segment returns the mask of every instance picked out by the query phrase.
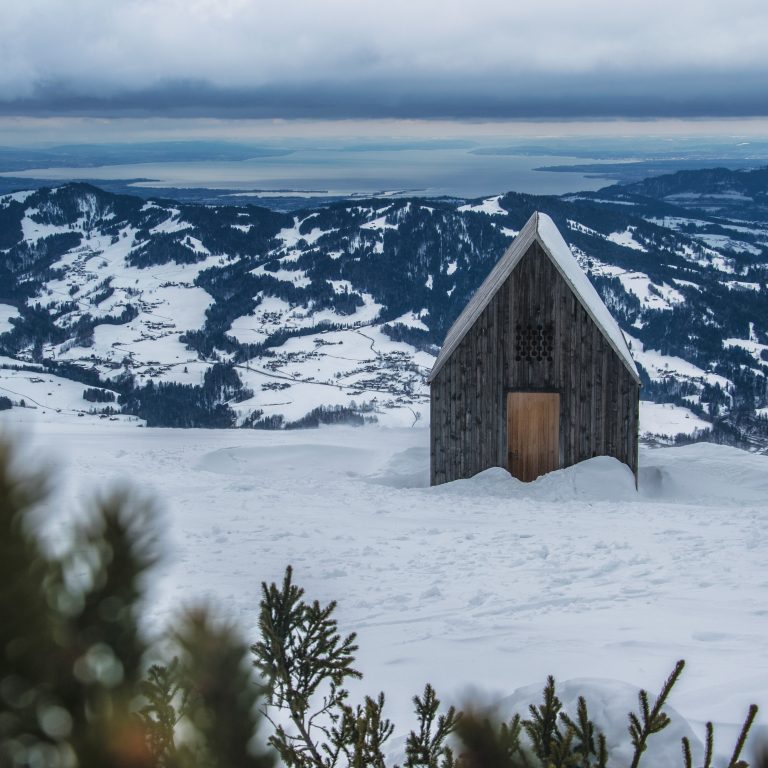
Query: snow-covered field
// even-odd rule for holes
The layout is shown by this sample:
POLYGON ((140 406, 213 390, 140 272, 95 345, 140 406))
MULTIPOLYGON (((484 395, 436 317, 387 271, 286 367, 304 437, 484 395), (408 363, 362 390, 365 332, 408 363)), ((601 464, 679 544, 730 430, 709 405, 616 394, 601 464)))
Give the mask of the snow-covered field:
MULTIPOLYGON (((669 704, 701 735, 704 720, 715 719, 717 748, 725 752, 733 746, 735 725, 753 701, 768 709, 768 581, 765 555, 768 539, 768 458, 709 444, 643 451, 638 492, 629 470, 611 459, 599 458, 524 485, 499 469, 441 487, 428 488, 428 431, 424 429, 334 428, 294 432, 167 430, 69 417, 50 423, 29 420, 30 411, 15 409, 0 414, 0 425, 22 437, 34 456, 51 458, 60 467, 56 501, 49 505, 44 528, 53 543, 62 539, 64 512, 122 481, 158 498, 165 559, 151 590, 153 624, 157 629, 184 603, 204 599, 237 618, 249 638, 256 638, 260 581, 278 580, 289 562, 310 597, 338 600, 341 629, 359 632, 359 667, 366 677, 354 692, 386 690, 389 710, 402 732, 411 726, 410 699, 429 680, 445 695, 462 702, 470 686, 498 700, 529 684, 537 692, 550 672, 559 680, 591 678, 588 689, 621 712, 615 738, 626 738, 624 708, 634 703, 631 685, 658 688, 679 657, 689 664, 669 704)), ((679 741, 666 740, 672 765, 679 765, 679 741)))
MULTIPOLYGON (((428 388, 412 369, 404 366, 398 369, 398 356, 403 356, 406 345, 391 341, 377 327, 329 332, 323 335, 324 345, 315 345, 311 336, 289 339, 268 367, 252 365, 237 367, 243 382, 255 392, 253 398, 232 406, 242 420, 256 406, 268 415, 283 413, 289 420, 298 419, 317 405, 346 405, 357 398, 358 403, 370 403, 380 426, 399 427, 428 424, 429 414, 428 388), (404 391, 404 396, 393 398, 384 388, 395 385, 398 376, 404 391), (386 361, 386 365, 372 370, 371 348, 378 359, 386 361), (343 373, 332 366, 339 360, 350 367, 343 373)), ((101 413, 105 406, 120 408, 116 403, 93 403, 82 399, 86 385, 40 370, 15 370, 22 361, 0 356, 0 396, 8 397, 16 406, 23 400, 27 411, 16 410, 14 417, 27 423, 66 422, 75 416, 89 423, 109 418, 101 413)), ((663 442, 680 434, 693 436, 711 427, 709 423, 687 408, 675 404, 640 401, 640 435, 650 440, 663 442)), ((195 361, 188 363, 183 374, 179 368, 174 369, 184 377, 201 380, 207 363, 195 361)), ((433 359, 422 351, 413 355, 413 362, 425 372, 433 359)), ((687 374, 692 369, 703 377, 725 380, 682 361, 679 367, 687 374)), ((111 421, 138 422, 138 418, 121 414, 111 414, 111 421)), ((660 360, 657 352, 640 352, 646 361, 660 360)), ((659 375, 669 375, 668 361, 681 359, 665 358, 665 368, 657 367, 659 375)))
POLYGON ((711 425, 687 408, 673 404, 665 403, 657 403, 649 401, 640 401, 640 417, 641 431, 643 435, 673 436, 682 434, 692 436, 709 429, 711 425))

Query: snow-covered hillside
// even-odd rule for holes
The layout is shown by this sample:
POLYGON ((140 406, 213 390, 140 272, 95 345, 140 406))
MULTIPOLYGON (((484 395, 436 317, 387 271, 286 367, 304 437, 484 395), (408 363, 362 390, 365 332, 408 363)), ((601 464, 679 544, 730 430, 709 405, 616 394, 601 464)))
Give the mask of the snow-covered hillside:
POLYGON ((735 222, 615 187, 593 195, 544 198, 512 194, 472 202, 410 199, 357 200, 288 214, 251 206, 212 207, 113 195, 85 184, 0 197, 0 352, 6 356, 0 395, 54 409, 138 416, 152 426, 241 426, 271 428, 350 420, 404 426, 426 421, 428 396, 425 378, 448 328, 535 207, 550 213, 626 334, 643 377, 643 397, 670 408, 643 408, 646 432, 657 435, 702 435, 711 430, 720 439, 760 447, 768 444, 768 422, 759 415, 768 405, 768 254, 768 222, 735 222), (114 393, 114 403, 21 397, 41 364, 45 373, 114 393))
MULTIPOLYGON (((0 424, 26 432, 26 449, 39 460, 54 457, 60 468, 57 494, 41 519, 52 547, 61 541, 65 513, 115 483, 141 477, 141 491, 159 499, 158 525, 166 558, 152 581, 151 614, 156 629, 184 604, 205 599, 236 619, 251 639, 256 637, 260 581, 278 580, 289 562, 310 597, 338 601, 342 629, 359 632, 359 667, 365 676, 354 693, 386 691, 389 713, 404 731, 410 724, 410 698, 428 680, 453 701, 464 701, 469 685, 498 701, 522 686, 533 686, 504 704, 528 702, 550 672, 560 680, 590 678, 578 686, 593 693, 597 718, 619 717, 608 737, 617 751, 627 739, 625 712, 639 685, 659 686, 679 657, 689 664, 669 703, 683 717, 676 731, 690 729, 701 739, 705 719, 714 719, 719 751, 732 748, 735 728, 752 701, 768 709, 768 585, 765 579, 765 551, 768 544, 768 458, 712 444, 642 451, 639 492, 629 471, 614 460, 601 457, 523 485, 498 468, 464 481, 429 489, 427 430, 335 427, 309 431, 146 430, 107 421, 34 424, 17 421, 25 413, 17 409, 0 414, 0 424)), ((679 743, 667 735, 653 765, 679 765, 679 743)))

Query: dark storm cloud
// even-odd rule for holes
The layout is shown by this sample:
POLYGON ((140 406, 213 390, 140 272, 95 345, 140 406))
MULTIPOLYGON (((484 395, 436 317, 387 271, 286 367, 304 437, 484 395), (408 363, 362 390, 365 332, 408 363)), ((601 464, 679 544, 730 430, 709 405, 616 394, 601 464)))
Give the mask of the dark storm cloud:
POLYGON ((225 88, 198 82, 168 82, 146 89, 103 94, 74 93, 63 82, 38 88, 27 98, 0 103, 0 114, 52 115, 143 116, 249 118, 446 118, 467 119, 631 117, 686 117, 768 115, 768 92, 765 75, 747 71, 735 77, 718 73, 701 73, 649 79, 555 75, 475 81, 467 77, 462 80, 421 82, 306 83, 252 88, 225 88))
POLYGON ((618 3, 602 0, 539 0, 536 6, 483 0, 468 5, 464 0, 391 0, 386 4, 364 0, 294 0, 291 4, 243 0, 126 0, 118 4, 85 0, 30 0, 4 7, 0 33, 0 115, 193 116, 268 118, 535 118, 744 116, 768 114, 768 4, 744 0, 703 3, 679 0, 672 7, 662 0, 618 3))

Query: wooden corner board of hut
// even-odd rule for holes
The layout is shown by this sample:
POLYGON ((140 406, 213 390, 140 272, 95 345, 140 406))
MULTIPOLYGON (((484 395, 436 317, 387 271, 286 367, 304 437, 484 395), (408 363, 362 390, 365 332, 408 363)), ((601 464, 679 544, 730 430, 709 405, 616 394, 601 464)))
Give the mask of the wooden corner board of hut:
POLYGON ((640 379, 624 335, 549 216, 538 212, 533 214, 450 329, 429 377, 431 392, 431 481, 433 485, 471 476, 491 467, 504 467, 521 480, 530 481, 543 474, 596 456, 609 455, 628 465, 637 478, 640 379))

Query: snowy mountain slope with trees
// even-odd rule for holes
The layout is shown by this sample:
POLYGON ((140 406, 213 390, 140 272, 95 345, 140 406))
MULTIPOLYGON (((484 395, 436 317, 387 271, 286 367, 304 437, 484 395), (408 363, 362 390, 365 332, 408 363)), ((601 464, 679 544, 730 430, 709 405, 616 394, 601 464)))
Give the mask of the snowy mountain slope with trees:
MULTIPOLYGON (((376 419, 382 424, 405 425, 426 421, 428 390, 423 381, 448 328, 533 210, 551 215, 633 345, 648 400, 672 404, 720 440, 761 448, 767 441, 768 374, 768 223, 758 171, 694 171, 562 198, 509 194, 478 201, 402 199, 358 200, 287 213, 251 206, 204 206, 115 195, 80 184, 0 197, 0 351, 19 365, 44 364, 48 372, 116 392, 116 407, 155 426, 241 426, 269 428, 376 419)), ((83 412, 96 409, 84 400, 83 412)))
MULTIPOLYGON (((521 686, 532 687, 504 704, 529 703, 549 673, 556 675, 565 695, 576 688, 588 695, 594 717, 622 719, 608 734, 626 752, 626 706, 633 688, 663 680, 679 657, 687 659, 688 667, 669 703, 681 716, 677 731, 691 729, 700 763, 704 719, 715 719, 717 750, 730 750, 749 703, 767 706, 768 663, 765 564, 768 458, 712 444, 642 450, 639 492, 629 471, 613 459, 597 458, 524 485, 500 470, 429 489, 426 430, 338 427, 309 431, 146 430, 108 422, 29 424, 22 408, 0 414, 5 429, 25 424, 27 459, 54 459, 59 467, 56 493, 39 516, 46 539, 55 550, 64 545, 72 514, 98 491, 141 477, 143 493, 157 497, 161 507, 157 522, 165 556, 149 585, 148 610, 153 630, 163 626, 184 605, 202 598, 237 620, 247 637, 257 638, 259 582, 279 581, 288 562, 312 599, 337 600, 341 632, 358 631, 358 667, 366 677, 352 687, 354 696, 384 690, 388 715, 397 723, 411 723, 411 697, 428 680, 447 699, 465 703, 468 685, 497 701, 521 686)), ((680 741, 661 735, 656 746, 675 761, 648 764, 680 765, 680 741)))

